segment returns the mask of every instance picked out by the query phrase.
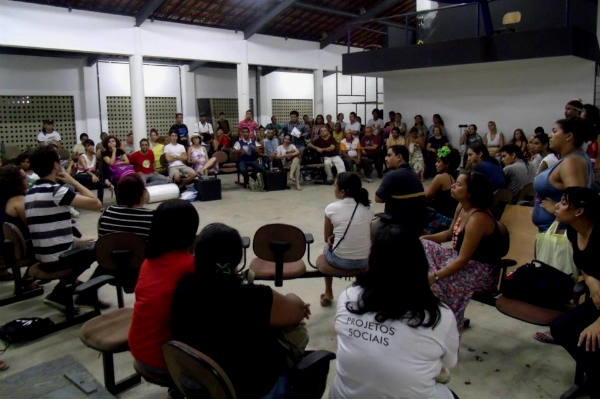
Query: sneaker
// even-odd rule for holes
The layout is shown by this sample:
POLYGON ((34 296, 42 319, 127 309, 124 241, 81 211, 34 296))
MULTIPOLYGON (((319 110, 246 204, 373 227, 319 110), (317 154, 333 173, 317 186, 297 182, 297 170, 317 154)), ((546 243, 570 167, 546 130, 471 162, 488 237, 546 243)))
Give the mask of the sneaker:
POLYGON ((43 302, 47 305, 52 307, 64 313, 67 309, 67 305, 72 302, 71 295, 65 291, 54 291, 45 298, 43 302))
POLYGON ((257 176, 257 190, 260 191, 264 189, 264 182, 263 178, 262 173, 258 173, 257 176))
POLYGON ((256 189, 256 180, 254 178, 250 177, 249 176, 248 183, 248 187, 251 191, 255 191, 256 189))

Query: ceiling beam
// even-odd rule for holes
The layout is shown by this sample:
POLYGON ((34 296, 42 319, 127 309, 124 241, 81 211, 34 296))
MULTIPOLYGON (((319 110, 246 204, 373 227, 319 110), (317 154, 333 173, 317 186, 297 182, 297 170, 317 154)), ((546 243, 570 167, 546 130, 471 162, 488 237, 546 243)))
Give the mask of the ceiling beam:
POLYGON ((363 23, 375 17, 379 14, 387 10, 399 2, 401 0, 385 0, 370 9, 364 14, 350 21, 346 24, 339 26, 330 33, 320 42, 320 48, 323 49, 328 45, 336 41, 346 34, 351 25, 355 25, 363 23))
POLYGON ((162 5, 167 0, 148 0, 137 14, 135 17, 136 21, 135 26, 138 27, 142 25, 145 20, 153 15, 162 5))
POLYGON ((247 28, 244 31, 244 38, 247 40, 256 33, 257 33, 275 18, 281 13, 285 10, 290 7, 294 4, 296 0, 284 0, 275 6, 263 16, 253 23, 247 28))
POLYGON ((100 57, 99 55, 91 55, 87 57, 85 63, 86 61, 86 66, 90 67, 97 63, 100 57))
POLYGON ((190 63, 189 64, 189 72, 193 72, 199 68, 203 67, 207 65, 207 62, 205 61, 194 61, 190 63))
POLYGON ((356 18, 360 15, 354 13, 336 9, 324 7, 308 3, 298 1, 293 5, 296 7, 321 13, 335 15, 352 18, 356 18))

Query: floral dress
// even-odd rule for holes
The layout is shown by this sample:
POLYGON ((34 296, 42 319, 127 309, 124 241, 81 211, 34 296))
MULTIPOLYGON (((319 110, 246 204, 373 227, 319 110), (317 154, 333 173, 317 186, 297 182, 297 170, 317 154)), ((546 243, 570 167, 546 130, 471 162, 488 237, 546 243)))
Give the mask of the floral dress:
MULTIPOLYGON (((191 161, 193 165, 193 169, 198 173, 201 173, 204 166, 208 162, 209 158, 206 148, 203 146, 198 147, 200 148, 192 147, 191 154, 191 161)), ((218 164, 215 164, 215 166, 211 168, 210 173, 218 173, 218 164)))
POLYGON ((418 175, 424 170, 424 159, 423 154, 418 143, 412 142, 408 145, 409 151, 409 164, 418 175))
MULTIPOLYGON (((451 308, 456 318, 458 329, 462 329, 464 322, 464 313, 468 303, 475 292, 489 291, 494 288, 498 281, 498 273, 491 264, 470 259, 465 266, 450 276, 441 278, 432 285, 432 290, 437 297, 451 308)), ((430 267, 428 271, 432 274, 444 268, 451 262, 459 256, 456 247, 456 239, 465 228, 460 228, 462 213, 457 219, 453 227, 453 248, 444 247, 440 244, 426 239, 421 239, 430 267)))

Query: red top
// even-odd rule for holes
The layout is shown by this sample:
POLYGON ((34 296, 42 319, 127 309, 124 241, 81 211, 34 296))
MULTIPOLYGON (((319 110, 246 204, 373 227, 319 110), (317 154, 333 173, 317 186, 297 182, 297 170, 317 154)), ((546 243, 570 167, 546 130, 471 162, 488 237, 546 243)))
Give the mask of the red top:
POLYGON ((182 277, 194 271, 194 256, 184 251, 172 251, 154 259, 146 259, 141 267, 135 291, 134 312, 128 338, 131 352, 135 359, 154 368, 167 371, 167 367, 163 357, 161 346, 171 339, 171 306, 176 286, 182 277))
POLYGON ((219 144, 223 148, 231 148, 231 140, 229 136, 225 134, 221 135, 216 138, 219 144))
POLYGON ((373 150, 365 150, 365 154, 368 155, 376 155, 380 153, 380 142, 378 137, 374 135, 373 134, 370 138, 366 138, 368 137, 364 135, 361 141, 361 145, 363 149, 368 146, 373 146, 373 145, 377 146, 377 148, 373 150))
POLYGON ((149 149, 146 154, 142 154, 140 150, 133 153, 129 156, 130 163, 133 165, 135 172, 141 172, 145 174, 149 174, 153 173, 154 169, 154 165, 155 159, 153 152, 149 149))

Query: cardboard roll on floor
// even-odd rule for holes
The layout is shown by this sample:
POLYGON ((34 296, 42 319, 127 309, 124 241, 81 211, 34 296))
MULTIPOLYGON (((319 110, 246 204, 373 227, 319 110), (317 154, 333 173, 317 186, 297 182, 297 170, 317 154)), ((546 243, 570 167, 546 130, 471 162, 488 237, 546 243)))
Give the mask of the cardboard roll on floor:
POLYGON ((171 199, 175 199, 179 198, 180 194, 179 187, 173 183, 168 183, 170 184, 156 185, 146 187, 149 196, 148 203, 155 203, 160 202, 171 199))

